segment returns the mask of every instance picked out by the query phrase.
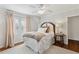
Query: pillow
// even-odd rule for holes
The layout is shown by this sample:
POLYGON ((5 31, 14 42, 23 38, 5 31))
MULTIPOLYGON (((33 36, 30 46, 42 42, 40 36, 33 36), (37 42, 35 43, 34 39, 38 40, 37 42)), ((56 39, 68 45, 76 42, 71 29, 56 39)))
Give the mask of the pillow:
POLYGON ((44 32, 45 33, 47 29, 48 28, 39 28, 37 32, 44 32))
POLYGON ((47 32, 52 33, 50 32, 54 32, 53 27, 51 24, 48 24, 48 27, 47 32))
POLYGON ((44 28, 46 28, 48 26, 45 24, 41 26, 44 28))
POLYGON ((27 37, 31 38, 34 37, 34 33, 32 32, 28 32, 24 34, 23 37, 27 37))
POLYGON ((36 37, 34 38, 38 41, 40 41, 42 37, 46 35, 46 33, 40 32, 36 32, 34 37, 36 37))

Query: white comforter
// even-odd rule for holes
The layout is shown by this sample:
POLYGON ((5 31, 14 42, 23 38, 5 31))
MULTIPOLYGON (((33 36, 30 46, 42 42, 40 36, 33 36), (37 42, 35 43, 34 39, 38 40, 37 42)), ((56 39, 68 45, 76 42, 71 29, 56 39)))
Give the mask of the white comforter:
POLYGON ((54 37, 53 39, 54 35, 51 33, 47 33, 49 34, 45 33, 44 34, 46 35, 42 37, 39 41, 34 38, 33 39, 34 33, 32 32, 30 33, 32 34, 31 37, 24 36, 25 45, 31 48, 34 52, 38 53, 42 53, 50 47, 54 42, 54 37))

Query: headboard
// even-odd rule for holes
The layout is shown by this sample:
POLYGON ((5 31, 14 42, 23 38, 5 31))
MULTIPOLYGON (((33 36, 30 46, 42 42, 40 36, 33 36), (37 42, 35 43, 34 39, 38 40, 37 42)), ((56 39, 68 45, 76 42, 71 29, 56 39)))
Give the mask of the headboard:
POLYGON ((51 22, 45 22, 41 24, 41 26, 42 28, 44 24, 48 25, 46 24, 51 24, 53 27, 54 36, 56 34, 55 29, 55 24, 51 22))

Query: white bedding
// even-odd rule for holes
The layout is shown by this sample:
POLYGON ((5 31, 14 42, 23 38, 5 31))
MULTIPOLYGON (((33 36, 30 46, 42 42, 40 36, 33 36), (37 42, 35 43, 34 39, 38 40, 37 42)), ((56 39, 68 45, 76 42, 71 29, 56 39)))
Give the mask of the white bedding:
POLYGON ((54 43, 54 38, 53 37, 54 37, 54 34, 53 33, 40 33, 40 35, 44 34, 44 36, 40 36, 38 35, 39 32, 29 32, 23 36, 24 37, 25 45, 31 48, 32 50, 37 53, 42 53, 47 49, 54 43), (39 41, 37 40, 38 37, 42 37, 42 38, 40 38, 40 40, 39 41), (28 34, 29 34, 29 37, 28 34), (30 33, 30 34, 29 33, 30 33))
POLYGON ((41 32, 28 32, 24 34, 23 37, 27 37, 35 39, 38 41, 44 36, 48 34, 47 33, 41 32))

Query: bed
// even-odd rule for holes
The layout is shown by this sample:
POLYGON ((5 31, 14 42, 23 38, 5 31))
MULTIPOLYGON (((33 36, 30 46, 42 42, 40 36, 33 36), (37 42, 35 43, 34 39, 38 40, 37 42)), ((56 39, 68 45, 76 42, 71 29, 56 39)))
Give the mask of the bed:
POLYGON ((46 50, 53 44, 55 43, 55 25, 51 22, 45 22, 41 24, 40 29, 39 28, 37 32, 28 32, 23 35, 25 47, 26 46, 30 48, 36 53, 42 53, 46 50))

